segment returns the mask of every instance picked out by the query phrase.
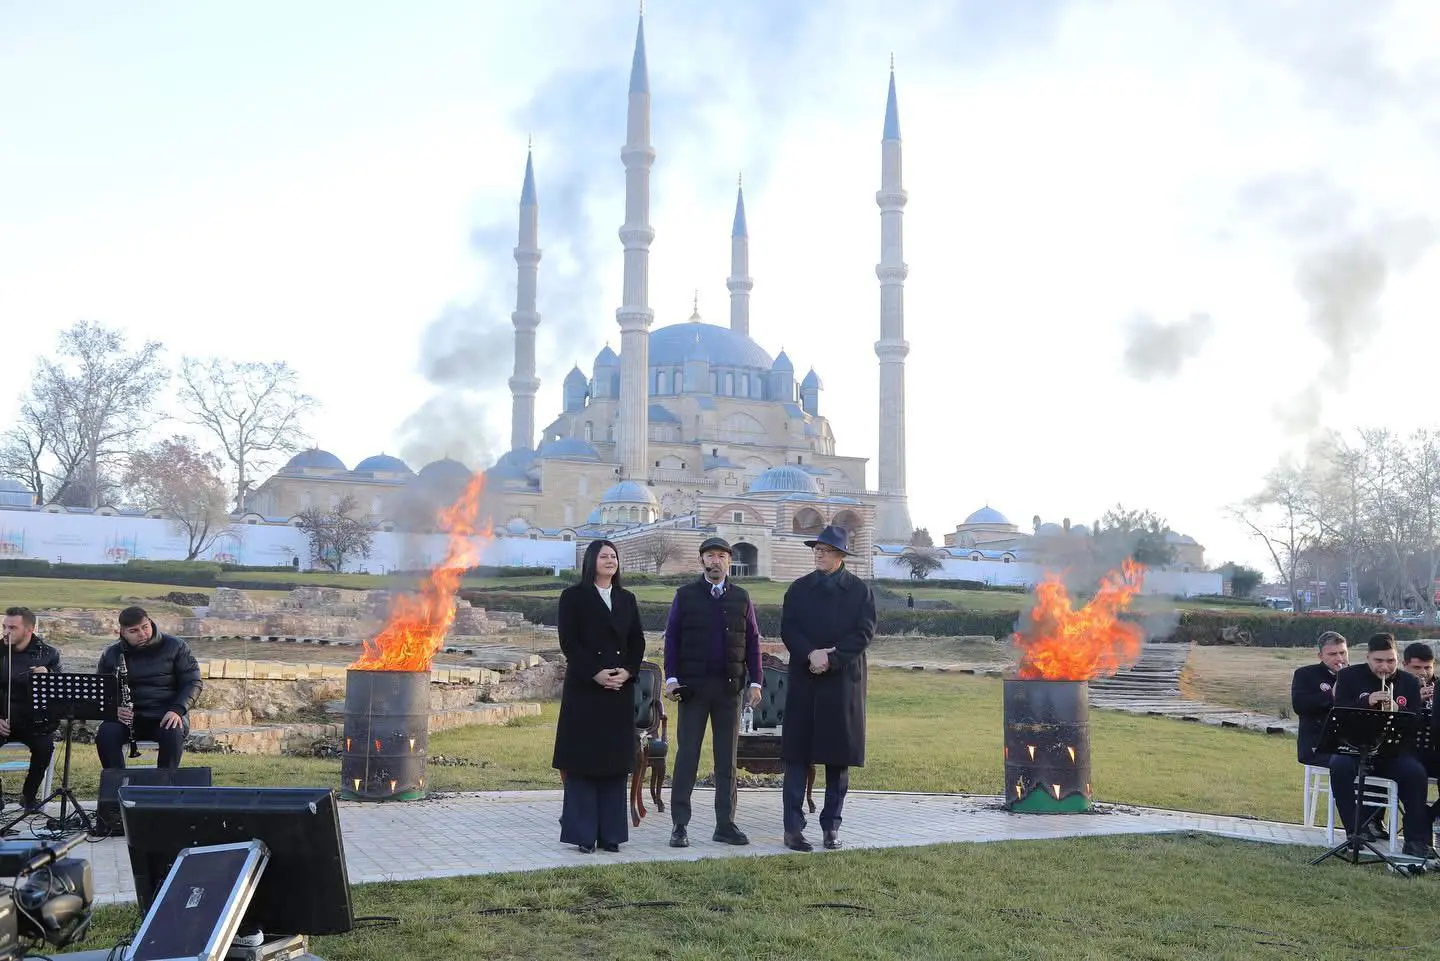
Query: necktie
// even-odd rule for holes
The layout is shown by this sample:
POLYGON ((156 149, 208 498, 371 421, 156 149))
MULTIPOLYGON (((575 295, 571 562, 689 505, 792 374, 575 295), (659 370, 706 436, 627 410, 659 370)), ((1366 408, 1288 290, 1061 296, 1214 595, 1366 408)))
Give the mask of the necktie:
POLYGON ((721 584, 712 585, 712 598, 718 599, 722 596, 724 588, 721 584))

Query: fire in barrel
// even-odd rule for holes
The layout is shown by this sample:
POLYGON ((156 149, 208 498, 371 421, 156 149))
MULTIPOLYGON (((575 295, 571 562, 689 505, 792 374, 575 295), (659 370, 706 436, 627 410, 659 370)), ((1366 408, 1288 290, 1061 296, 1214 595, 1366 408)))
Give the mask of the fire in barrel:
POLYGON ((1020 654, 1017 676, 1003 681, 1006 810, 1033 813, 1065 813, 1089 811, 1093 800, 1088 719, 1088 679, 1112 675, 1138 656, 1144 635, 1140 626, 1118 618, 1142 585, 1143 567, 1127 559, 1120 571, 1106 575, 1091 602, 1076 610, 1063 583, 1051 575, 1036 588, 1036 604, 1022 629, 1012 638, 1020 654))
POLYGON ((476 473, 456 502, 440 514, 439 527, 448 535, 446 557, 428 576, 417 592, 395 595, 384 628, 374 639, 365 642, 364 653, 347 670, 340 795, 349 800, 409 800, 425 796, 432 658, 440 651, 455 615, 455 593, 467 569, 474 565, 480 556, 474 538, 488 536, 488 531, 475 530, 483 477, 476 473))

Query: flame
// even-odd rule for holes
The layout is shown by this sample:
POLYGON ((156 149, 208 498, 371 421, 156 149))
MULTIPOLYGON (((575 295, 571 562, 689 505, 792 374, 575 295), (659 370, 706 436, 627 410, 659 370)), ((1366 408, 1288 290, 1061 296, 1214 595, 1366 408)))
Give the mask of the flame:
POLYGON ((353 781, 355 791, 359 792, 360 788, 361 779, 359 778, 354 778, 353 781))
POLYGON ((1016 794, 1018 799, 1022 797, 1022 790, 1023 782, 1017 782, 1016 787, 1016 794))
POLYGON ((1072 762, 1075 762, 1076 758, 1076 752, 1074 746, 1067 746, 1067 751, 1072 762))
POLYGON ((413 753, 415 748, 416 738, 413 737, 409 738, 409 748, 411 753, 413 753))
POLYGON ((376 739, 374 742, 376 752, 380 752, 382 749, 382 744, 380 739, 376 739))
POLYGON ((345 743, 345 748, 346 752, 351 752, 351 738, 347 737, 345 743))
POLYGON ((1029 753, 1030 758, 1033 762, 1035 755, 1036 749, 1034 745, 1026 745, 1029 753))
POLYGON ((393 779, 389 782, 392 793, 396 790, 397 780, 393 779))
POLYGON ((351 665, 350 669, 392 671, 430 671, 432 657, 443 648, 445 637, 455 617, 455 593, 466 571, 480 559, 473 537, 489 538, 489 526, 476 527, 484 475, 474 474, 460 497, 438 516, 439 527, 449 535, 446 557, 431 573, 417 594, 397 595, 392 601, 387 622, 378 636, 365 642, 363 654, 351 665))
POLYGON ((1053 791, 1055 796, 1056 800, 1059 800, 1061 795, 1061 786, 1058 784, 1052 784, 1053 791))
POLYGON ((1017 675, 1020 679, 1085 680, 1098 676, 1115 674, 1124 663, 1131 662, 1138 656, 1144 633, 1139 626, 1119 619, 1118 615, 1139 591, 1143 580, 1144 567, 1127 558, 1120 572, 1107 573, 1093 599, 1077 610, 1072 607, 1067 590, 1057 577, 1050 575, 1036 588, 1036 604, 1030 615, 1030 622, 1012 637, 1021 654, 1017 675))

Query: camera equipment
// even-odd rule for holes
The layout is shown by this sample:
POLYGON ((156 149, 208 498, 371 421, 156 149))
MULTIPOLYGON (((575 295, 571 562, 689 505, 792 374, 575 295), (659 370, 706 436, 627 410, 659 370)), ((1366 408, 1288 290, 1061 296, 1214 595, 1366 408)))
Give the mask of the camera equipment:
POLYGON ((0 961, 23 958, 20 939, 42 939, 57 947, 63 947, 83 938, 88 930, 93 909, 94 883, 90 864, 87 860, 67 857, 68 852, 85 840, 85 834, 80 833, 56 845, 19 842, 0 842, 0 874, 16 877, 9 898, 0 898, 0 961))

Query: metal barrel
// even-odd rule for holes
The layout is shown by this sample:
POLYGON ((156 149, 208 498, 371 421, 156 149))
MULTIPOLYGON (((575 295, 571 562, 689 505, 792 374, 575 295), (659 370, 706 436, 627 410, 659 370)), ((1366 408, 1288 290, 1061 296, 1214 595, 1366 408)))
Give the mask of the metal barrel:
POLYGON ((1070 681, 1005 679, 1003 694, 1005 778, 1005 808, 1012 811, 1038 813, 1070 813, 1090 810, 1092 802, 1090 746, 1088 715, 1088 682, 1070 681))
POLYGON ((350 800, 406 800, 424 797, 430 708, 430 672, 351 670, 347 672, 344 733, 342 743, 340 797, 350 800))

